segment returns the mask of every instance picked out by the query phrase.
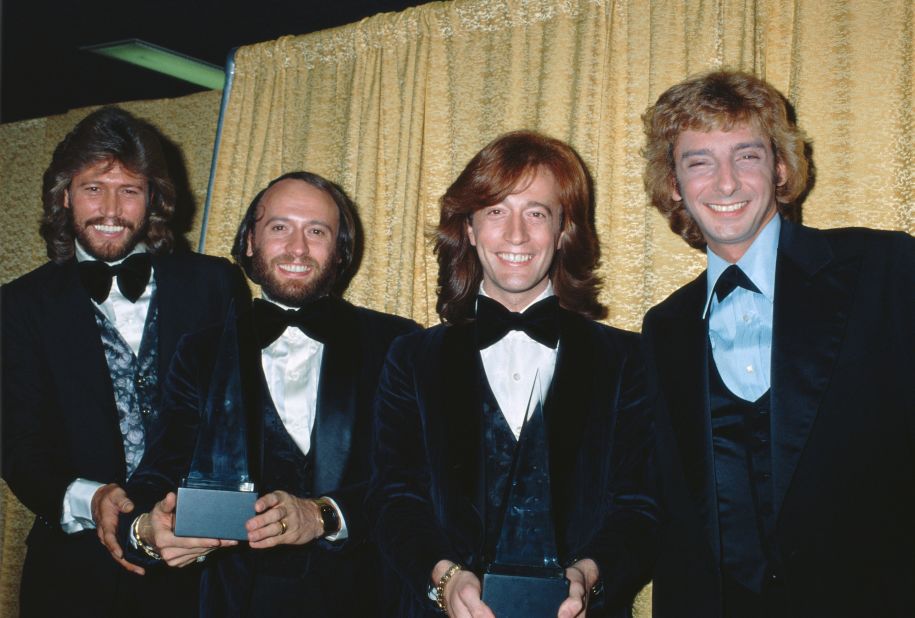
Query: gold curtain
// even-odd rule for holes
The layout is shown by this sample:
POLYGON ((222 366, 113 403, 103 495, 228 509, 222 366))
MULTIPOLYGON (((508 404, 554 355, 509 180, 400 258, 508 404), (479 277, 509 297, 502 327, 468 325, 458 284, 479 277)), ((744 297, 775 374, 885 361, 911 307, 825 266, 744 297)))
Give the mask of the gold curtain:
POLYGON ((206 251, 225 255, 244 207, 269 179, 292 169, 308 169, 337 180, 358 204, 365 231, 365 257, 347 296, 354 302, 436 324, 434 309, 436 266, 426 234, 437 220, 437 200, 469 158, 500 132, 524 127, 538 129, 573 143, 591 169, 597 190, 596 219, 603 252, 604 301, 610 306, 610 323, 638 330, 643 312, 703 269, 703 255, 688 249, 647 204, 641 184, 641 113, 665 88, 691 74, 718 66, 758 72, 781 89, 795 105, 799 121, 812 138, 819 179, 805 207, 805 223, 820 227, 863 225, 915 231, 915 145, 913 141, 913 5, 911 0, 729 0, 685 2, 678 0, 455 0, 379 15, 345 27, 240 48, 219 149, 206 251))
MULTIPOLYGON (((41 214, 41 194, 42 176, 56 145, 76 123, 95 108, 84 108, 56 116, 0 125, 0 257, 0 283, 5 283, 41 265, 47 260, 44 242, 38 234, 38 224, 41 214)), ((186 191, 183 216, 188 218, 184 236, 192 248, 196 248, 200 233, 201 217, 208 182, 221 95, 218 90, 176 99, 134 102, 119 105, 123 108, 155 125, 168 142, 167 151, 183 154, 184 172, 175 175, 186 191)), ((0 481, 0 616, 9 617, 18 615, 18 591, 26 537, 34 516, 18 502, 4 482, 0 481)))

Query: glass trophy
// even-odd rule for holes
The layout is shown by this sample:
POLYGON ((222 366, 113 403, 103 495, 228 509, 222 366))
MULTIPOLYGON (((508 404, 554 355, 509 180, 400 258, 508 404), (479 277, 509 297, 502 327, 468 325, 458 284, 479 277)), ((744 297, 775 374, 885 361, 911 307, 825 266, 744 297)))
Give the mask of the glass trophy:
POLYGON ((236 317, 234 307, 229 311, 220 341, 204 412, 199 427, 195 450, 189 471, 178 489, 175 522, 175 536, 243 540, 247 540, 246 521, 255 515, 254 504, 258 496, 249 474, 247 418, 244 408, 242 396, 236 317))
POLYGON ((542 405, 539 376, 535 376, 534 384, 528 406, 528 410, 516 448, 508 481, 507 497, 503 505, 504 513, 493 560, 483 577, 483 600, 498 618, 524 618, 555 617, 562 602, 568 597, 569 583, 559 562, 552 515, 548 443, 542 405))

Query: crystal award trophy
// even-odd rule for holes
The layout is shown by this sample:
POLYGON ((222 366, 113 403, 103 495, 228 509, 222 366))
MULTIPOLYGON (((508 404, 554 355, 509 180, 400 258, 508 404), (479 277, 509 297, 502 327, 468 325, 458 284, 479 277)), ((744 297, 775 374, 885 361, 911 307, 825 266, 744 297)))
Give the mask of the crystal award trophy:
POLYGON ((247 421, 241 393, 240 364, 235 312, 234 307, 229 311, 220 342, 204 412, 200 422, 195 450, 189 471, 178 489, 175 522, 175 536, 243 540, 247 540, 246 521, 255 515, 254 504, 257 498, 254 484, 249 477, 247 427, 247 421))
POLYGON ((537 618, 555 617, 562 602, 568 597, 569 584, 559 563, 552 515, 548 443, 539 387, 539 377, 535 377, 527 414, 515 451, 507 485, 507 497, 503 504, 503 514, 493 561, 484 574, 482 598, 498 618, 537 618), (532 412, 530 402, 537 401, 532 412))

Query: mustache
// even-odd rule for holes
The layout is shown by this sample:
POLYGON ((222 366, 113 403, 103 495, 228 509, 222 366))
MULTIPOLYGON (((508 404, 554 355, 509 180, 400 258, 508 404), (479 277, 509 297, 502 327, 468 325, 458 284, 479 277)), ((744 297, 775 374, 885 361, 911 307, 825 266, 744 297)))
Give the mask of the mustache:
POLYGON ((317 270, 320 270, 320 265, 315 259, 308 256, 297 258, 289 254, 282 254, 271 259, 271 264, 282 263, 289 263, 300 264, 311 267, 317 270))

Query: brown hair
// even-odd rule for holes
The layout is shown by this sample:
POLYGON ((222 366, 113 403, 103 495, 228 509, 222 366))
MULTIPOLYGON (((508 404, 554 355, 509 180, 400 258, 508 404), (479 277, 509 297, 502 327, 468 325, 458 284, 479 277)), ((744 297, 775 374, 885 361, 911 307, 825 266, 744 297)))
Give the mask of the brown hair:
POLYGON ((776 163, 782 163, 786 171, 783 185, 776 187, 775 194, 780 214, 796 222, 800 216, 800 198, 808 187, 809 163, 805 150, 806 138, 789 113, 789 105, 783 96, 769 84, 753 75, 735 71, 715 71, 693 77, 670 88, 642 116, 647 141, 642 153, 646 161, 644 184, 652 204, 668 221, 670 228, 694 248, 703 249, 706 244, 701 232, 682 202, 673 200, 672 191, 676 185, 674 150, 678 136, 685 130, 706 131, 720 130, 728 131, 740 125, 748 125, 761 132, 770 142, 776 163))
POLYGON ((339 223, 336 244, 336 268, 334 276, 333 292, 340 295, 354 274, 357 260, 357 238, 358 232, 355 206, 339 186, 317 174, 305 171, 295 171, 286 173, 274 179, 254 197, 240 223, 232 246, 231 255, 254 283, 261 284, 254 273, 253 258, 247 255, 249 237, 253 238, 257 221, 264 216, 259 208, 266 192, 274 185, 285 180, 299 180, 327 193, 337 206, 339 213, 339 223))
POLYGON ((474 303, 483 274, 478 256, 468 237, 467 228, 473 213, 482 208, 502 202, 526 178, 532 177, 540 167, 550 170, 556 180, 562 209, 561 236, 550 274, 554 290, 562 307, 596 320, 606 316, 607 309, 597 301, 597 294, 601 281, 594 271, 599 262, 600 248, 590 220, 593 212, 591 181, 584 164, 571 147, 560 141, 532 131, 516 131, 498 137, 474 156, 440 200, 441 209, 439 225, 436 230, 434 248, 439 263, 437 311, 445 323, 467 322, 472 316, 474 303))
POLYGON ((74 176, 88 166, 104 161, 118 162, 131 173, 146 177, 149 187, 147 210, 148 223, 143 241, 151 253, 167 253, 172 249, 173 233, 169 225, 175 206, 175 188, 169 176, 160 141, 153 127, 123 110, 115 107, 104 107, 88 115, 57 145, 50 164, 43 176, 43 214, 39 232, 46 242, 48 258, 60 264, 74 255, 74 233, 71 210, 64 207, 65 195, 74 176))

